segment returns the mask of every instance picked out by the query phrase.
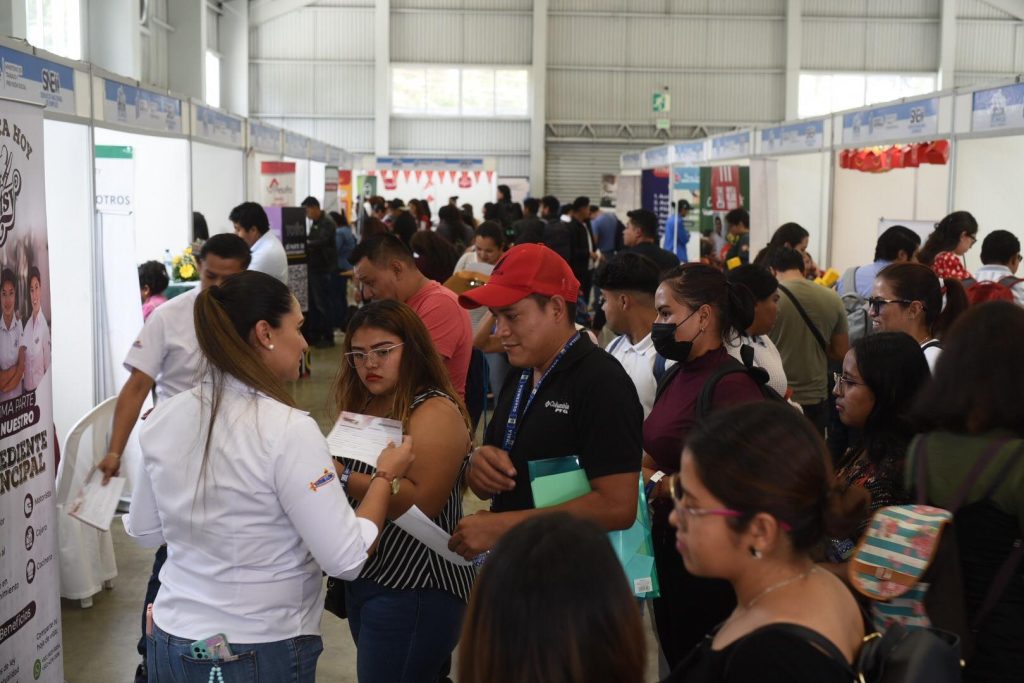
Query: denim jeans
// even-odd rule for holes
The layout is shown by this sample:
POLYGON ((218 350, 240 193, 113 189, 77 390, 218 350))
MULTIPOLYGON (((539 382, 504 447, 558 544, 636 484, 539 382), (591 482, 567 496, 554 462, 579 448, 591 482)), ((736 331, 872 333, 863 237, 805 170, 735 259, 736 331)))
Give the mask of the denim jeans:
MULTIPOLYGON (((207 683, 211 680, 226 683, 311 683, 315 682, 317 661, 324 647, 320 636, 306 635, 280 641, 254 644, 229 643, 232 653, 238 658, 225 662, 200 661, 192 657, 190 645, 193 641, 168 634, 154 625, 152 637, 147 637, 147 652, 149 683, 207 683), (214 667, 220 667, 220 676, 210 674, 214 667)), ((211 636, 216 634, 216 627, 211 626, 211 636)))
POLYGON ((434 589, 396 590, 384 587, 369 579, 359 579, 346 585, 346 598, 349 626, 357 648, 357 676, 360 683, 435 683, 457 642, 466 605, 462 600, 445 591, 434 589))

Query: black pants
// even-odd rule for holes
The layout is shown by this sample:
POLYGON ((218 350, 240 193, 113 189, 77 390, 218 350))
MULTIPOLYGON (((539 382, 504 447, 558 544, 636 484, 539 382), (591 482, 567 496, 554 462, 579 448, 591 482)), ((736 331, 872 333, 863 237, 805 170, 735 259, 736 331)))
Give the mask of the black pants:
POLYGON ((307 342, 314 344, 320 342, 333 342, 332 291, 332 272, 310 272, 308 276, 309 280, 309 308, 306 325, 307 342))
POLYGON ((159 578, 159 573, 167 558, 167 545, 162 545, 157 550, 155 554, 150 577, 147 586, 146 594, 142 612, 141 629, 141 636, 137 646, 137 650, 145 659, 146 653, 146 621, 147 607, 155 601, 161 585, 159 578))
POLYGON ((661 597, 652 601, 658 638, 670 669, 676 668, 689 653, 713 628, 726 619, 735 607, 736 601, 732 587, 727 581, 695 577, 687 571, 675 546, 675 530, 667 521, 668 511, 662 501, 657 501, 652 528, 652 536, 661 597))
POLYGON ((350 278, 337 273, 332 273, 331 277, 333 294, 332 301, 332 327, 345 331, 347 327, 349 310, 347 291, 348 283, 350 278))

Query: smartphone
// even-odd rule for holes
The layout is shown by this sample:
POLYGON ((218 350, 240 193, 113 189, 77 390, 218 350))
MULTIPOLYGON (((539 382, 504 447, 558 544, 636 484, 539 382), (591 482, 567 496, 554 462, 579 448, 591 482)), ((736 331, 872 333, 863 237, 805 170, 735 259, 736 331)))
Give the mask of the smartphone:
POLYGON ((232 656, 229 644, 224 634, 218 634, 205 639, 193 642, 190 646, 192 655, 195 659, 207 661, 224 660, 232 656))

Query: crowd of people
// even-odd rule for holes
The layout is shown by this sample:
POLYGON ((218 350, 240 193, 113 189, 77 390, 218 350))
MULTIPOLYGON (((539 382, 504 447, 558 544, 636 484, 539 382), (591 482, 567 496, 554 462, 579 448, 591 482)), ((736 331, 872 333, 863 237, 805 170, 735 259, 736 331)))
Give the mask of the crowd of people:
MULTIPOLYGON (((920 502, 952 509, 972 642, 965 658, 964 681, 1013 681, 1024 671, 1024 566, 1013 561, 1024 527, 1024 410, 1018 394, 1024 363, 1020 241, 996 229, 982 241, 983 270, 969 274, 961 258, 978 240, 979 225, 968 212, 952 213, 925 240, 901 225, 879 235, 873 262, 849 270, 833 288, 817 282, 807 230, 792 222, 778 228, 768 245, 750 245, 747 213, 731 214, 723 258, 689 258, 683 206, 663 236, 653 212, 628 211, 626 223, 582 196, 565 205, 552 195, 515 204, 505 186, 480 220, 452 201, 433 217, 426 201, 368 198, 351 226, 308 197, 309 308, 301 311, 262 209, 244 203, 230 214, 237 233, 212 235, 198 253, 201 286, 153 309, 125 362, 132 375, 119 396, 105 475, 113 475, 146 395, 155 388, 159 403, 140 429, 144 463, 124 526, 140 543, 158 548, 143 615, 141 680, 281 680, 314 681, 327 574, 329 610, 348 618, 360 682, 443 681, 453 672, 461 682, 640 681, 655 668, 665 681, 852 681, 865 635, 879 626, 871 603, 851 588, 850 567, 878 509, 920 502), (405 437, 381 451, 376 466, 331 452, 312 418, 297 408, 290 389, 308 345, 332 346, 336 328, 344 331, 334 366, 333 411, 396 420, 405 437), (648 514, 658 597, 638 601, 607 535, 637 521, 638 499, 648 514), (586 491, 539 509, 533 473, 545 460, 574 458, 586 491), (231 657, 197 660, 190 646, 219 633, 230 641, 231 657), (653 616, 659 661, 649 663, 642 614, 653 616), (435 540, 395 521, 414 512, 428 521, 435 540), (464 494, 489 502, 488 509, 466 515, 464 494), (988 588, 1009 571, 993 607, 988 588)), ((139 270, 143 301, 159 296, 167 281, 145 263, 139 270)))

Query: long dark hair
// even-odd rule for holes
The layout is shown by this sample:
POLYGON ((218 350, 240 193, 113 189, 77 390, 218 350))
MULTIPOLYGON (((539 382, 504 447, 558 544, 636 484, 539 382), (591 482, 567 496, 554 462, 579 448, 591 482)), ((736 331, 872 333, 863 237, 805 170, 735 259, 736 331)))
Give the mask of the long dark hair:
POLYGON ((280 328, 282 317, 291 311, 294 299, 286 286, 274 277, 255 271, 245 271, 225 279, 222 284, 209 287, 200 293, 194 307, 194 322, 199 346, 203 354, 203 373, 211 379, 210 415, 203 455, 203 472, 208 464, 212 436, 221 402, 226 376, 230 376, 248 387, 293 408, 295 404, 284 383, 267 368, 249 342, 250 333, 258 322, 265 321, 273 328, 280 328))
POLYGON ((809 232, 800 225, 794 222, 787 222, 780 226, 774 233, 769 242, 768 247, 789 247, 795 249, 804 239, 809 238, 809 232))
MULTIPOLYGON (((397 336, 403 342, 398 384, 396 388, 391 418, 401 421, 407 427, 412 413, 411 402, 418 393, 430 389, 437 389, 445 393, 458 407, 469 430, 470 424, 465 405, 454 388, 444 365, 423 322, 410 307, 403 303, 390 300, 382 300, 370 303, 357 310, 349 322, 342 351, 347 354, 352 351, 352 338, 356 331, 364 327, 380 329, 397 336)), ((334 415, 343 411, 363 412, 372 395, 359 378, 358 373, 342 359, 332 391, 334 415)))
POLYGON ((965 311, 969 304, 965 290, 959 280, 945 278, 942 282, 931 268, 920 263, 902 262, 888 265, 879 272, 878 277, 886 281, 892 289, 896 298, 922 302, 926 324, 931 335, 935 337, 942 337, 959 315, 965 311))
POLYGON ((864 336, 853 344, 853 351, 861 377, 874 396, 874 405, 860 434, 860 449, 853 450, 865 452, 869 460, 876 465, 887 461, 895 466, 895 475, 902 481, 902 464, 908 445, 917 431, 910 417, 913 401, 930 379, 930 370, 920 345, 909 335, 897 331, 864 336))
POLYGON ((1024 310, 1013 303, 996 301, 973 306, 958 319, 943 341, 943 351, 937 362, 930 390, 920 393, 912 414, 925 430, 940 430, 975 435, 998 429, 1009 430, 1024 439, 1024 403, 1021 399, 1020 381, 1024 374, 1024 310))
POLYGON ((835 515, 834 480, 830 457, 824 442, 810 421, 789 407, 777 402, 765 401, 714 412, 698 424, 690 434, 686 446, 692 455, 699 475, 706 488, 728 508, 739 511, 743 515, 726 520, 734 531, 742 533, 756 514, 765 512, 792 528, 788 533, 795 551, 807 552, 833 530, 841 528, 841 521, 835 515))
POLYGON ((459 253, 453 245, 447 240, 433 231, 419 230, 413 234, 409 245, 415 253, 426 261, 432 276, 436 274, 439 281, 443 282, 451 276, 459 259, 459 253))
POLYGON ((747 287, 735 285, 729 283, 722 271, 702 263, 686 263, 666 272, 662 278, 662 282, 668 284, 672 291, 675 299, 694 310, 704 305, 710 305, 718 314, 723 341, 732 338, 733 332, 743 334, 753 321, 755 304, 753 295, 747 287))
POLYGON ((963 233, 973 236, 978 233, 978 222, 968 211, 955 211, 942 219, 935 227, 917 254, 917 261, 930 267, 939 253, 954 250, 958 244, 963 233))
POLYGON ((477 579, 464 620, 459 651, 458 676, 463 683, 579 683, 599 681, 610 683, 636 683, 643 679, 646 649, 640 614, 620 564, 603 531, 590 522, 562 513, 551 513, 518 524, 500 539, 477 579))

